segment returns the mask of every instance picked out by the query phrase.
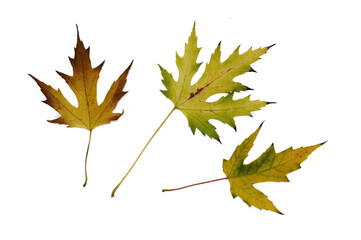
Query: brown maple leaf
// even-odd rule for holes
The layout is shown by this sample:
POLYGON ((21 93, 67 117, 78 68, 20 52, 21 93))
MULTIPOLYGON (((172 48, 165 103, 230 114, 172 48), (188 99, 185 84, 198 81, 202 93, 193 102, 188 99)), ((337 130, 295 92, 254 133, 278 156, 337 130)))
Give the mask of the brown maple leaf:
POLYGON ((111 86, 103 102, 99 105, 97 101, 97 84, 104 61, 98 67, 92 68, 89 55, 90 51, 90 46, 86 50, 83 43, 80 39, 78 27, 77 28, 77 44, 75 50, 75 54, 74 58, 68 57, 73 68, 73 77, 57 71, 58 74, 64 79, 76 96, 78 103, 78 107, 74 107, 64 96, 58 88, 58 91, 29 74, 37 83, 46 97, 44 102, 56 110, 61 116, 48 122, 68 125, 68 127, 76 127, 88 129, 90 131, 88 144, 85 161, 85 182, 83 186, 85 187, 87 183, 87 159, 91 137, 92 130, 99 126, 118 119, 124 113, 112 113, 118 102, 127 92, 123 91, 127 78, 128 74, 133 62, 129 66, 111 86))

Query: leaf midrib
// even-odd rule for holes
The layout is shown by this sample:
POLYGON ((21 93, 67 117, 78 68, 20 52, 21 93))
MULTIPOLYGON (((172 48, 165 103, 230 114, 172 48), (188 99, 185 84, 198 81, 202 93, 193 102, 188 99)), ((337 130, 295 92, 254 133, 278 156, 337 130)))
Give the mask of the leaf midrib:
MULTIPOLYGON (((272 163, 270 167, 262 171, 258 172, 259 171, 249 174, 242 175, 238 176, 235 176, 227 177, 228 179, 241 178, 245 177, 246 178, 250 176, 258 174, 263 175, 261 174, 272 169, 274 169, 284 165, 291 161, 288 161, 281 163, 285 157, 288 153, 284 155, 280 161, 281 164, 276 165, 276 167, 274 167, 273 162, 274 164, 274 159, 275 159, 277 155, 272 159, 272 163)), ((244 167, 251 165, 255 161, 257 160, 255 160, 248 164, 244 164, 241 166, 246 166, 244 167)), ((261 165, 264 164, 265 161, 263 161, 261 165)), ((291 172, 289 172, 285 174, 285 176, 289 173, 291 172)), ((277 176, 272 176, 275 177, 279 177, 277 176)), ((251 183, 254 184, 256 183, 251 183)))
POLYGON ((88 130, 92 130, 90 126, 91 126, 91 115, 89 106, 88 95, 86 86, 85 81, 85 77, 84 77, 85 75, 83 61, 83 55, 82 54, 80 60, 81 62, 82 79, 84 88, 85 96, 87 107, 88 114, 89 126, 87 126, 88 130))
MULTIPOLYGON (((243 63, 238 64, 237 65, 230 68, 225 71, 224 71, 219 75, 212 81, 211 82, 207 83, 210 77, 213 69, 212 67, 208 75, 206 83, 204 86, 205 87, 201 87, 202 91, 196 92, 192 98, 189 98, 177 106, 176 104, 176 108, 178 109, 182 109, 179 107, 189 101, 193 101, 190 99, 192 99, 201 92, 203 92, 203 89, 209 88, 213 83, 222 77, 235 68, 241 65, 243 63)), ((180 97, 183 90, 183 88, 184 84, 182 84, 181 92, 180 92, 179 96, 180 97)), ((193 85, 188 86, 190 87, 193 86, 197 84, 201 78, 193 85)), ((205 102, 204 98, 200 100, 203 102, 205 102)), ((243 73, 236 76, 236 77, 241 75, 245 73, 243 73)), ((216 93, 211 95, 212 96, 219 93, 216 93)), ((179 102, 179 97, 178 99, 177 103, 179 102)), ((223 63, 228 60, 228 59, 223 62, 223 63)), ((222 64, 221 61, 220 64, 222 64)), ((232 80, 234 79, 233 77, 232 80)), ((218 92, 220 93, 222 92, 218 92)), ((189 94, 191 94, 190 92, 189 94)))

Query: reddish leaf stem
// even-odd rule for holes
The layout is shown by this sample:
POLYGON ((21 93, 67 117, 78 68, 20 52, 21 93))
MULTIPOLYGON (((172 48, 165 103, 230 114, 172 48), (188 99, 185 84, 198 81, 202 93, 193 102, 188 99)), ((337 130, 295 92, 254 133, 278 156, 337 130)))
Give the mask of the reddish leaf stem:
POLYGON ((226 177, 222 178, 221 178, 213 180, 202 182, 193 184, 178 188, 170 189, 163 189, 162 192, 170 191, 174 191, 184 189, 190 187, 199 185, 213 182, 224 180, 229 179, 226 177))
POLYGON ((83 187, 85 187, 87 183, 88 178, 87 175, 87 161, 89 149, 91 140, 92 130, 90 130, 89 139, 89 140, 86 153, 85 162, 85 181, 83 185, 83 187))

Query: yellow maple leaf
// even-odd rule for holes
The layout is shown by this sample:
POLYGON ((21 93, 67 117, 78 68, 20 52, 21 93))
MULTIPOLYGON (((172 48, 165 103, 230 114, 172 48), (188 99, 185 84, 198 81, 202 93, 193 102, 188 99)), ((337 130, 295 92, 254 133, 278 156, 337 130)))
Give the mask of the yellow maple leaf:
POLYGON ((286 175, 300 168, 300 165, 312 152, 325 143, 318 144, 311 146, 298 148, 298 149, 289 148, 276 154, 273 143, 259 158, 245 165, 244 163, 262 126, 262 123, 257 130, 247 138, 237 147, 229 160, 223 160, 223 170, 227 177, 193 184, 182 187, 170 189, 163 189, 162 192, 175 191, 203 184, 224 180, 228 180, 230 183, 230 190, 233 198, 239 197, 249 206, 254 206, 260 209, 270 210, 280 214, 282 214, 268 198, 265 194, 260 191, 253 186, 254 184, 264 182, 287 182, 289 181, 286 175))
POLYGON ((60 90, 56 90, 50 86, 46 84, 29 74, 37 83, 46 97, 44 102, 57 111, 61 116, 48 122, 68 125, 68 127, 76 127, 88 129, 90 132, 88 145, 85 162, 85 186, 87 182, 87 173, 86 166, 92 130, 99 126, 118 119, 124 113, 112 113, 118 102, 127 92, 123 91, 132 62, 128 67, 111 86, 105 97, 104 101, 99 105, 97 101, 97 84, 104 61, 98 67, 92 68, 91 61, 89 56, 90 48, 85 49, 84 45, 79 36, 78 26, 77 29, 77 44, 75 50, 75 54, 74 58, 68 57, 73 68, 73 77, 57 71, 58 74, 64 79, 76 96, 78 103, 78 107, 74 107, 64 96, 60 90))
POLYGON ((255 188, 253 184, 264 182, 287 182, 289 181, 286 175, 300 168, 300 165, 310 154, 324 143, 318 144, 311 146, 294 149, 291 147, 277 154, 273 144, 258 158, 248 164, 244 164, 244 160, 246 159, 261 128, 262 124, 256 131, 247 138, 237 147, 229 160, 223 160, 223 170, 229 180, 231 188, 230 190, 233 197, 234 198, 238 196, 249 206, 254 206, 260 209, 270 210, 279 213, 281 213, 268 198, 265 194, 255 188))

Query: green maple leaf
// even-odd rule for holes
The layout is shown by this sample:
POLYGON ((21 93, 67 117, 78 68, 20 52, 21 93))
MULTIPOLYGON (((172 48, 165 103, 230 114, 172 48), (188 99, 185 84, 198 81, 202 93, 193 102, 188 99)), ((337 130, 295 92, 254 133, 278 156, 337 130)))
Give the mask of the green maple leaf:
POLYGON ((235 77, 247 72, 255 72, 250 65, 260 59, 260 56, 266 53, 268 49, 273 46, 252 50, 252 48, 240 55, 238 46, 226 61, 221 62, 221 56, 220 43, 211 57, 210 62, 206 65, 204 73, 196 83, 191 85, 192 78, 196 73, 201 65, 201 63, 197 63, 197 58, 200 50, 197 46, 197 39, 194 25, 191 34, 186 45, 183 58, 176 54, 176 62, 179 72, 178 81, 174 81, 173 75, 159 65, 163 79, 162 81, 167 89, 160 91, 174 103, 174 107, 167 116, 146 144, 133 164, 123 178, 113 190, 111 196, 113 197, 118 188, 122 183, 133 168, 150 142, 173 112, 177 109, 183 112, 187 119, 193 135, 198 128, 201 133, 217 140, 221 142, 215 127, 208 120, 215 119, 227 124, 236 129, 234 117, 243 115, 248 116, 252 116, 250 112, 259 110, 270 102, 256 100, 251 102, 250 96, 241 99, 233 100, 233 93, 250 90, 248 87, 233 81, 235 77), (207 99, 219 93, 227 94, 214 102, 207 102, 207 99))
POLYGON ((208 120, 215 119, 227 124, 236 129, 234 117, 243 115, 250 116, 252 111, 259 110, 269 103, 257 100, 251 101, 249 96, 237 100, 233 100, 233 93, 250 90, 247 86, 232 80, 236 77, 247 72, 254 72, 250 65, 260 59, 261 55, 265 54, 270 47, 260 48, 253 50, 251 49, 240 55, 238 46, 226 61, 221 62, 221 55, 220 44, 218 45, 209 62, 206 66, 203 74, 195 84, 191 85, 192 78, 198 70, 202 63, 197 63, 197 58, 200 50, 197 46, 197 40, 194 24, 192 32, 185 46, 184 56, 182 58, 176 53, 176 62, 179 72, 178 81, 175 81, 172 75, 166 70, 160 66, 163 82, 167 90, 162 90, 162 93, 174 103, 174 109, 178 109, 187 117, 189 125, 193 134, 197 128, 201 133, 219 141, 219 137, 214 126, 208 120), (214 102, 207 102, 207 98, 220 93, 226 93, 227 95, 214 102))
POLYGON ((325 143, 323 143, 307 147, 303 147, 296 149, 289 148, 276 154, 273 143, 260 157, 248 164, 243 164, 261 128, 262 124, 257 130, 246 139, 237 147, 229 160, 223 160, 223 170, 226 175, 231 187, 230 189, 231 193, 234 198, 238 196, 249 206, 254 206, 260 209, 270 210, 279 213, 281 213, 268 198, 265 194, 255 188, 253 184, 264 182, 288 182, 287 174, 300 168, 300 164, 316 149, 325 143))

